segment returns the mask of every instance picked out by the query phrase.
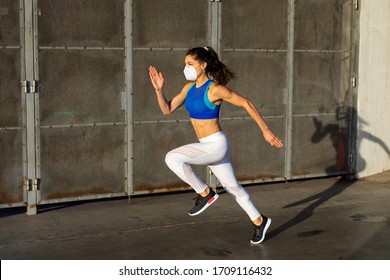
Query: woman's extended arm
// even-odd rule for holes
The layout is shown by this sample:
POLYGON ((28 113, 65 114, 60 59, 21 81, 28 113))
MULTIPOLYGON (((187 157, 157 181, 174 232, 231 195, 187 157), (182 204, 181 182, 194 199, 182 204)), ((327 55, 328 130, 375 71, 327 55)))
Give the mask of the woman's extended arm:
POLYGON ((164 81, 163 76, 161 72, 157 72, 156 68, 150 65, 149 70, 149 74, 151 82, 155 90, 159 106, 161 110, 164 115, 169 115, 182 105, 184 104, 184 102, 186 95, 186 89, 188 89, 188 85, 185 86, 181 92, 177 95, 170 101, 167 100, 163 92, 164 81))
POLYGON ((239 106, 245 108, 248 113, 254 120, 258 125, 262 132, 266 141, 272 145, 279 148, 283 147, 283 143, 268 127, 260 113, 256 108, 252 102, 248 99, 242 96, 237 93, 231 91, 227 88, 223 86, 216 86, 210 89, 211 93, 216 100, 218 99, 226 101, 234 105, 239 106))

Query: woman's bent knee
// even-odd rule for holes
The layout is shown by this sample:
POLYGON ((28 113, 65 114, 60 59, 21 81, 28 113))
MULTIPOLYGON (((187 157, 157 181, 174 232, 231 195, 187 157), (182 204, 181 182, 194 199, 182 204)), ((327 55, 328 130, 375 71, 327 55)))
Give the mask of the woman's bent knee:
POLYGON ((176 161, 175 158, 174 154, 170 152, 168 152, 165 157, 165 162, 168 167, 169 167, 176 161))
POLYGON ((165 162, 170 169, 173 170, 179 166, 182 166, 184 162, 182 158, 181 158, 179 154, 175 153, 174 153, 170 151, 170 152, 167 153, 165 157, 165 162))

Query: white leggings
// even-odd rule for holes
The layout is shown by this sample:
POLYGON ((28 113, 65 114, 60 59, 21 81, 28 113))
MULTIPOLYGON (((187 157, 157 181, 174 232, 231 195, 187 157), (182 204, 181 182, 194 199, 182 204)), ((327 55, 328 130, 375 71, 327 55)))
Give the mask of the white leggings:
POLYGON ((234 174, 233 168, 229 158, 230 148, 230 144, 224 132, 220 131, 209 136, 199 139, 200 143, 194 143, 182 146, 167 153, 165 160, 169 168, 180 178, 192 187, 198 194, 206 190, 207 186, 194 172, 189 164, 200 165, 207 165, 212 171, 227 192, 231 194, 235 198, 237 202, 244 210, 252 221, 259 217, 260 214, 252 202, 248 194, 242 186, 238 182, 234 174))

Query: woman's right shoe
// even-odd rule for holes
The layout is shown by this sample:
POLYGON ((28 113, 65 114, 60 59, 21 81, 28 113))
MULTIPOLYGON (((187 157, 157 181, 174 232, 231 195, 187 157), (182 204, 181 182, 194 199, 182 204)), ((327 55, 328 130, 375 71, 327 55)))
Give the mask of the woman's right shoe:
POLYGON ((219 195, 216 193, 210 187, 210 191, 209 193, 206 197, 202 197, 199 193, 195 199, 195 204, 193 208, 189 211, 189 215, 192 216, 193 216, 197 215, 201 213, 205 210, 213 203, 217 200, 219 195))

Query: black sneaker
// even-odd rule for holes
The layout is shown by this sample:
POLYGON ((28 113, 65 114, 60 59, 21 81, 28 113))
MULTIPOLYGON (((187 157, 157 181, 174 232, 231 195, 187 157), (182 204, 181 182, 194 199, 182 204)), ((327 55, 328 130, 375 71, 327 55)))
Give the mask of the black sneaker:
POLYGON ((205 210, 213 203, 216 201, 219 195, 216 193, 215 193, 211 188, 209 193, 206 197, 202 197, 199 193, 195 199, 195 206, 189 211, 189 215, 192 216, 193 216, 197 215, 201 213, 205 210))
POLYGON ((255 226, 254 230, 255 232, 251 241, 252 244, 259 244, 264 240, 266 232, 269 227, 271 223, 271 219, 266 217, 267 216, 262 216, 263 220, 261 225, 259 226, 255 226))

